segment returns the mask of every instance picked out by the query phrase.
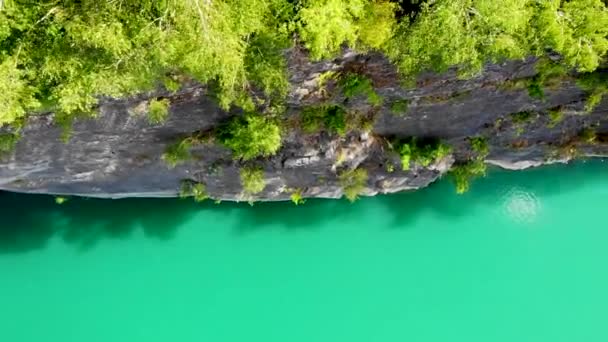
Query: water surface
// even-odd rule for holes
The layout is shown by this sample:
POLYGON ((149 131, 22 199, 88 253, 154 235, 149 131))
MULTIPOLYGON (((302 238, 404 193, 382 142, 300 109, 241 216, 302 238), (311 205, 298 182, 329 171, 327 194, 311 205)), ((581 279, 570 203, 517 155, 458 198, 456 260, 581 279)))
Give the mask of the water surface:
POLYGON ((276 342, 400 341, 591 342, 608 340, 608 227, 605 216, 608 200, 608 163, 592 162, 519 172, 496 171, 474 185, 470 193, 457 196, 447 180, 419 192, 364 199, 352 205, 344 201, 313 200, 298 208, 288 203, 249 205, 207 203, 202 205, 176 200, 73 200, 57 206, 51 197, 0 193, 0 340, 18 342, 253 341, 276 342))

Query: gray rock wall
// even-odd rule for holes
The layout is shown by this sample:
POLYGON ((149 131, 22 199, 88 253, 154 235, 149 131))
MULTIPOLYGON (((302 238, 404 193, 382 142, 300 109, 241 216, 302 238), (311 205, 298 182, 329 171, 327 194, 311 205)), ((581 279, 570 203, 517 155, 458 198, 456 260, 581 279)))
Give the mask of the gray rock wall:
MULTIPOLYGON (((505 168, 518 169, 567 160, 575 156, 605 156, 608 150, 603 143, 587 144, 576 142, 576 153, 566 153, 583 129, 591 127, 601 135, 608 132, 608 97, 591 113, 585 113, 584 106, 587 94, 576 86, 573 79, 565 79, 546 91, 546 100, 532 99, 526 89, 506 88, 504 82, 529 78, 535 74, 534 59, 488 66, 480 76, 465 80, 459 79, 454 72, 421 75, 415 89, 401 88, 395 68, 381 56, 346 53, 343 57, 330 62, 311 63, 302 51, 295 49, 288 54, 292 89, 287 100, 287 117, 296 117, 303 107, 323 103, 337 103, 349 109, 376 117, 372 132, 352 132, 344 137, 322 133, 310 135, 295 130, 285 133, 283 149, 273 158, 252 161, 264 169, 267 188, 253 199, 263 200, 288 200, 292 189, 302 189, 306 197, 339 198, 342 193, 337 174, 339 169, 366 168, 369 174, 365 195, 411 190, 426 186, 447 173, 454 162, 466 161, 472 154, 467 138, 480 135, 487 137, 490 147, 489 163, 505 168), (414 166, 408 171, 401 171, 398 156, 387 148, 386 137, 440 138, 454 147, 453 155, 428 167, 414 166), (345 99, 335 84, 330 81, 325 91, 320 91, 317 80, 326 71, 350 71, 364 74, 372 79, 377 91, 384 99, 383 107, 373 109, 364 98, 345 99), (564 120, 552 128, 546 110, 560 106, 564 109, 564 120), (400 116, 391 112, 391 102, 404 99, 409 101, 408 114, 400 116), (510 114, 530 110, 535 116, 524 124, 514 123, 510 114), (398 165, 393 170, 387 165, 398 165)), ((197 131, 211 129, 239 112, 221 111, 204 86, 190 84, 176 94, 150 94, 122 100, 103 99, 97 118, 77 120, 68 143, 61 141, 62 129, 53 123, 53 113, 41 114, 30 118, 14 151, 0 156, 0 189, 11 191, 103 197, 162 197, 177 196, 182 180, 204 182, 211 197, 226 200, 244 200, 238 172, 244 163, 233 159, 229 150, 217 145, 196 146, 193 150, 193 160, 171 169, 161 158, 166 146, 197 131), (149 98, 159 95, 169 96, 171 100, 170 118, 163 124, 153 126, 141 112, 149 98)))

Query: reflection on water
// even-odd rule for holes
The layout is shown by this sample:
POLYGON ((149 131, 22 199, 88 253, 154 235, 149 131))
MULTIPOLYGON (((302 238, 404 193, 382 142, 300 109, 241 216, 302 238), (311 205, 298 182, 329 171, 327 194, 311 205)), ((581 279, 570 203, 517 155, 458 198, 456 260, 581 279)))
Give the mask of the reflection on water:
POLYGON ((502 203, 501 207, 502 213, 514 221, 520 223, 533 223, 539 214, 542 208, 541 201, 533 191, 530 191, 520 187, 513 187, 505 193, 501 199, 502 203))

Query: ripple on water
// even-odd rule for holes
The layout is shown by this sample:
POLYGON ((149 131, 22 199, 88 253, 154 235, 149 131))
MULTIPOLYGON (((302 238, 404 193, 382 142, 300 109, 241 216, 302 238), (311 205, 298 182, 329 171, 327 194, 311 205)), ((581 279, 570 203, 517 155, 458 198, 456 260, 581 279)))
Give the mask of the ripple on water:
POLYGON ((524 223, 531 223, 535 221, 541 210, 541 202, 534 192, 518 187, 513 187, 504 192, 501 198, 501 209, 503 214, 515 222, 524 223))

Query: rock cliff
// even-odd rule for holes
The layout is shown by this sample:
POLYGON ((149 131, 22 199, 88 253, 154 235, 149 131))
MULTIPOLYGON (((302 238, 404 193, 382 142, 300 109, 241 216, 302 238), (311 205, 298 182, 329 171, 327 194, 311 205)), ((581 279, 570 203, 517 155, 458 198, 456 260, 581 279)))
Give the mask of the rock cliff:
MULTIPOLYGON (((247 162, 263 168, 266 181, 266 189, 248 200, 289 200, 292 189, 300 189, 304 197, 340 198, 344 193, 338 177, 340 170, 364 168, 369 176, 362 195, 371 195, 416 189, 426 186, 448 173, 453 164, 468 161, 472 154, 469 138, 476 136, 484 136, 490 146, 486 162, 503 168, 518 169, 565 161, 575 157, 608 155, 608 96, 590 114, 584 109, 589 93, 577 86, 574 77, 564 77, 545 89, 545 99, 532 98, 522 82, 535 77, 535 59, 488 65, 480 76, 462 80, 454 73, 420 75, 414 88, 405 88, 400 85, 397 71, 383 56, 374 54, 363 55, 350 52, 335 60, 315 63, 309 61, 304 52, 294 48, 288 55, 291 89, 286 101, 286 129, 283 135, 283 147, 275 156, 247 162), (290 118, 296 118, 304 107, 322 103, 338 104, 367 118, 373 125, 372 131, 354 130, 343 136, 326 132, 306 134, 290 123, 290 118), (453 148, 451 154, 426 166, 414 164, 407 172, 401 169, 399 156, 390 149, 390 139, 412 137, 440 139, 453 148), (333 81, 321 86, 320 81, 329 72, 356 72, 369 78, 383 101, 382 106, 372 106, 363 98, 345 98, 333 81), (594 135, 594 141, 581 138, 590 129, 594 135), (396 114, 395 103, 408 104, 396 114), (557 110, 560 118, 552 117, 549 113, 557 110), (526 112, 523 118, 514 114, 526 112)), ((176 197, 183 181, 203 182, 211 198, 226 200, 244 200, 238 172, 245 162, 233 158, 229 150, 213 142, 192 148, 192 159, 171 169, 161 158, 167 146, 188 135, 214 128, 240 111, 221 111, 207 86, 188 84, 175 94, 159 92, 126 99, 102 99, 97 117, 75 121, 69 142, 61 141, 62 129, 54 124, 53 112, 31 117, 20 133, 21 137, 13 150, 0 156, 0 189, 9 191, 116 198, 125 197, 176 197), (170 115, 165 123, 152 125, 143 112, 149 98, 165 96, 171 100, 170 115)))

